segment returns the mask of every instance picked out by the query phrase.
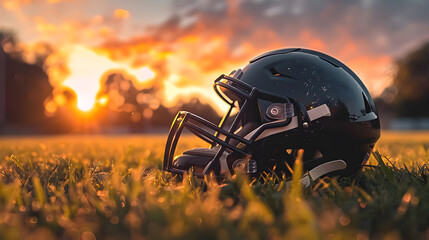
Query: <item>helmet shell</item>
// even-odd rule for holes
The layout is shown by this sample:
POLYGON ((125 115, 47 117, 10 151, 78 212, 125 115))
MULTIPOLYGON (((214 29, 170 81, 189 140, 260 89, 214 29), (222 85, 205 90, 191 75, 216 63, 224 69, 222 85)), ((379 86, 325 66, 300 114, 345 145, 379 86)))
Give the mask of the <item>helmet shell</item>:
MULTIPOLYGON (((380 136, 380 124, 378 114, 374 102, 365 86, 358 76, 344 64, 332 57, 316 51, 306 49, 292 48, 268 52, 253 59, 244 68, 240 80, 256 88, 282 96, 292 98, 304 105, 307 110, 325 104, 330 108, 331 116, 315 121, 312 128, 310 143, 304 146, 293 138, 294 133, 283 136, 281 141, 292 147, 299 144, 303 148, 310 148, 320 151, 326 160, 343 159, 349 165, 343 174, 348 175, 361 168, 361 163, 368 159, 369 154, 380 136)), ((265 113, 271 103, 260 100, 258 102, 259 112, 262 122, 270 122, 265 113)), ((275 136, 277 141, 279 136, 275 136)))

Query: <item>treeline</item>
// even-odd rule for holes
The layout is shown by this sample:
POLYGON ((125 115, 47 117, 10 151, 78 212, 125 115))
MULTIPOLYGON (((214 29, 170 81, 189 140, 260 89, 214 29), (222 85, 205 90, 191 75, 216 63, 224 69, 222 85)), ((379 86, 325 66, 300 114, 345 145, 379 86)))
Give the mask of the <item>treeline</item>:
MULTIPOLYGON (((219 121, 220 118, 215 110, 209 105, 195 98, 187 99, 178 103, 173 108, 167 108, 158 97, 157 89, 151 88, 137 90, 132 81, 128 79, 120 73, 113 73, 107 76, 97 97, 101 99, 106 96, 108 103, 104 104, 97 103, 96 107, 88 112, 80 111, 77 107, 77 97, 74 91, 68 87, 55 88, 50 84, 48 76, 44 70, 44 64, 47 56, 45 54, 37 55, 35 63, 29 63, 25 61, 23 52, 19 49, 17 39, 13 33, 5 31, 0 31, 0 134, 35 133, 108 132, 128 133, 133 132, 149 132, 154 130, 165 131, 170 126, 173 119, 178 110, 186 110, 200 114, 211 121, 219 121)), ((51 49, 48 54, 54 51, 51 49)))

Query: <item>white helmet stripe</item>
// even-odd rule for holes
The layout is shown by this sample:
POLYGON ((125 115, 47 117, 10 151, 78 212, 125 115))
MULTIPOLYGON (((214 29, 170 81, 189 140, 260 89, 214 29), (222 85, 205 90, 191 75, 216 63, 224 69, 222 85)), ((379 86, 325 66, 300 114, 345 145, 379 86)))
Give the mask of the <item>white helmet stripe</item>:
MULTIPOLYGON (((287 131, 298 127, 298 121, 297 116, 294 116, 289 124, 285 126, 276 128, 272 128, 264 130, 256 139, 255 141, 259 140, 261 139, 278 133, 287 131)), ((307 111, 310 119, 311 121, 327 116, 331 116, 330 110, 326 104, 324 104, 307 111)), ((284 119, 280 120, 279 120, 268 123, 266 123, 260 126, 251 132, 247 134, 244 138, 248 140, 262 127, 267 124, 269 124, 277 122, 282 122, 285 120, 284 119)))

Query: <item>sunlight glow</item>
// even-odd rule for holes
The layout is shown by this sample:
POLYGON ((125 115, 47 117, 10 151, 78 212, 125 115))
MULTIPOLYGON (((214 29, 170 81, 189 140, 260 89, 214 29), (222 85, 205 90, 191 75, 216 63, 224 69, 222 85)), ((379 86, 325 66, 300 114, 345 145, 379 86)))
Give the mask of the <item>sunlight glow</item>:
MULTIPOLYGON (((106 57, 100 56, 88 48, 81 46, 76 46, 70 53, 68 66, 70 70, 71 74, 63 83, 63 85, 72 88, 75 92, 77 96, 77 107, 83 111, 88 111, 92 109, 96 103, 97 99, 96 98, 97 94, 101 87, 100 78, 107 72, 112 71, 112 69, 128 74, 140 82, 143 82, 155 76, 155 73, 151 71, 148 67, 144 67, 137 69, 133 69, 124 64, 115 63, 106 57)), ((100 99, 99 103, 104 106, 108 100, 106 96, 106 99, 100 99)))
POLYGON ((109 101, 108 96, 104 95, 98 99, 98 103, 102 106, 103 106, 107 105, 108 101, 109 101))
POLYGON ((152 71, 147 67, 142 67, 144 68, 134 69, 129 69, 128 72, 136 77, 138 82, 143 82, 147 80, 152 79, 154 76, 155 78, 155 73, 152 71))
POLYGON ((164 98, 165 102, 164 103, 167 107, 171 107, 175 105, 180 98, 188 100, 192 97, 196 97, 204 102, 208 102, 213 105, 218 107, 214 109, 221 115, 227 111, 229 106, 220 98, 216 94, 212 89, 212 85, 206 86, 185 86, 187 87, 177 86, 177 84, 180 84, 179 76, 172 74, 164 84, 165 91, 164 98))

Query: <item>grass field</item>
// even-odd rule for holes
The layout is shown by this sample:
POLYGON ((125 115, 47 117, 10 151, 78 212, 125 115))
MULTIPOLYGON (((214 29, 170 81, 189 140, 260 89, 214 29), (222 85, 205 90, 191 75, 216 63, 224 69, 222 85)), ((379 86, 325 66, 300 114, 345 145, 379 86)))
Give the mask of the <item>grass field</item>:
MULTIPOLYGON (((128 239, 357 239, 429 239, 429 171, 426 166, 429 161, 429 133, 419 132, 394 133, 385 132, 376 147, 379 151, 370 158, 370 164, 378 167, 367 168, 354 178, 325 178, 304 189, 295 181, 288 189, 283 179, 278 185, 272 176, 268 176, 264 184, 257 182, 250 184, 245 177, 237 176, 220 185, 207 181, 201 183, 191 176, 186 176, 182 182, 161 170, 165 136, 66 136, 44 137, 0 137, 0 239, 128 239)), ((195 146, 194 137, 186 137, 184 149, 195 146)))

